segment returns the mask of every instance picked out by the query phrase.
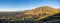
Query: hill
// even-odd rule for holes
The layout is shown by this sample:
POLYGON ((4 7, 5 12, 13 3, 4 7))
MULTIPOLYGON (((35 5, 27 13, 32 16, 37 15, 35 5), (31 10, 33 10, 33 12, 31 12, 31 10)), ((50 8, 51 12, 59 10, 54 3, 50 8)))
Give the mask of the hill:
POLYGON ((55 13, 60 13, 60 9, 56 9, 52 7, 48 6, 41 6, 43 7, 39 7, 31 10, 29 11, 27 11, 23 14, 30 15, 26 17, 32 16, 30 17, 34 18, 34 20, 39 21, 37 20, 43 19, 52 15, 57 14, 55 13), (35 17, 36 15, 38 17, 35 17), (37 19, 35 19, 35 18, 36 18, 37 19), (33 16, 34 16, 34 17, 33 17, 33 16))

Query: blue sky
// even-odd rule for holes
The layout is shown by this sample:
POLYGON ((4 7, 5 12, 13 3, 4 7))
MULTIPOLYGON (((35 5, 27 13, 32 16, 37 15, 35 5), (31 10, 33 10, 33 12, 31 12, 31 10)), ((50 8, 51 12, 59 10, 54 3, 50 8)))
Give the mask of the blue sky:
POLYGON ((11 10, 20 10, 18 11, 26 10, 38 7, 43 6, 51 6, 56 8, 60 8, 60 0, 0 0, 0 10, 4 11, 11 10))

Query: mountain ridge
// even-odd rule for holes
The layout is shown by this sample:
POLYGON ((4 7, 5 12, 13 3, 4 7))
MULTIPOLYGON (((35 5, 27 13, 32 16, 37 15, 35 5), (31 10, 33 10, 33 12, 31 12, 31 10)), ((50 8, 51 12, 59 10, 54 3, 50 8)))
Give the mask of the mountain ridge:
MULTIPOLYGON (((48 6, 44 6, 40 7, 33 9, 29 11, 27 11, 23 14, 29 15, 28 18, 30 15, 34 16, 38 16, 40 18, 34 19, 37 21, 41 19, 43 19, 47 17, 51 16, 57 13, 60 13, 60 9, 56 9, 52 7, 48 6), (47 16, 46 17, 46 15, 47 15, 47 16)), ((33 18, 33 17, 32 16, 32 18, 33 18)))
POLYGON ((53 10, 57 11, 57 9, 47 6, 44 6, 40 7, 33 9, 30 11, 25 12, 25 14, 30 14, 30 12, 34 14, 35 12, 40 13, 51 10, 51 11, 55 11, 53 10))

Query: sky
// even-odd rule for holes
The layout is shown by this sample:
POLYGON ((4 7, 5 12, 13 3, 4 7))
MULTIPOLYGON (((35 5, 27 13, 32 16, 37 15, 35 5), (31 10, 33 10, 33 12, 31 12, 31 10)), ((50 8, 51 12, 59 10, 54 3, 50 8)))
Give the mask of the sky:
POLYGON ((0 0, 0 11, 20 11, 32 9, 37 7, 44 6, 51 6, 55 8, 60 8, 60 0, 0 0))

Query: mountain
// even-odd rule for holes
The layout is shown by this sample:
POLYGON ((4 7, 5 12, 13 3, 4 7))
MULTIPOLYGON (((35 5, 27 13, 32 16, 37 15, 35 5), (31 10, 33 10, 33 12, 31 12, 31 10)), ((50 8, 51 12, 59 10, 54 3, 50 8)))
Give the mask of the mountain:
POLYGON ((45 13, 51 15, 49 14, 57 13, 57 10, 54 8, 47 6, 41 6, 43 7, 39 7, 26 12, 23 14, 28 14, 32 15, 37 14, 41 14, 45 13))
POLYGON ((48 6, 41 6, 43 7, 38 7, 29 11, 27 11, 23 14, 30 15, 26 17, 33 16, 31 17, 34 18, 36 17, 33 17, 34 16, 40 17, 36 19, 33 20, 39 21, 37 20, 43 19, 50 16, 60 12, 60 9, 56 9, 52 7, 48 6))

